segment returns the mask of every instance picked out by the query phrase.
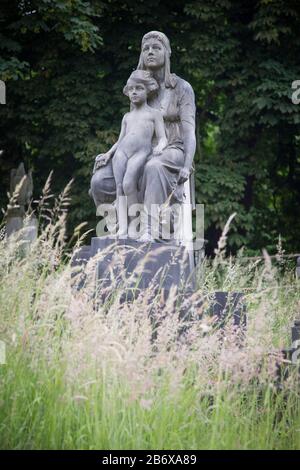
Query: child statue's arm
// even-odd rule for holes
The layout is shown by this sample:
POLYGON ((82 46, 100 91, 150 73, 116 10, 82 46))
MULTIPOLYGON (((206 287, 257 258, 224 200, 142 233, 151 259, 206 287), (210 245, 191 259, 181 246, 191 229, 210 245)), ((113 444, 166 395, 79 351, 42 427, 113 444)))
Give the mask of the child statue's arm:
POLYGON ((117 148, 121 141, 124 137, 126 133, 126 117, 128 113, 126 113, 123 117, 121 125, 121 129, 118 140, 117 141, 106 154, 107 156, 108 154, 111 158, 113 156, 117 148))
POLYGON ((163 118, 161 112, 156 110, 155 115, 155 132, 158 142, 158 144, 154 147, 153 151, 153 155, 160 155, 165 148, 167 147, 168 143, 166 136, 163 118))

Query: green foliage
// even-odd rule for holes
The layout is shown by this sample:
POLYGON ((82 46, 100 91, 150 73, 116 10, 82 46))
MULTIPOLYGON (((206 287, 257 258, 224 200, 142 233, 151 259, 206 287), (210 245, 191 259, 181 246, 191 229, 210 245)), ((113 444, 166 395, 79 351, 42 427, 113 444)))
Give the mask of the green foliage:
POLYGON ((203 75, 212 82, 208 95, 209 108, 205 105, 200 111, 202 117, 199 133, 203 140, 203 149, 196 167, 198 185, 197 200, 206 203, 207 225, 216 225, 228 217, 233 210, 237 211, 236 232, 230 239, 231 248, 244 244, 253 248, 260 248, 276 240, 276 234, 281 233, 289 250, 299 250, 298 234, 300 227, 295 208, 300 203, 299 169, 299 108, 291 103, 291 84, 300 74, 299 62, 295 61, 295 52, 299 46, 300 11, 295 2, 272 1, 234 2, 221 0, 214 2, 190 2, 184 7, 190 18, 190 50, 194 52, 195 59, 192 66, 203 71, 203 75), (218 144, 213 156, 206 144, 207 128, 214 124, 218 130, 217 137, 218 144), (214 109, 213 116, 204 114, 214 109))
POLYGON ((212 250, 224 222, 234 210, 237 214, 229 240, 230 249, 235 250, 245 243, 252 251, 267 246, 274 248, 279 232, 288 251, 299 251, 300 220, 296 212, 300 202, 299 141, 300 107, 291 103, 291 83, 300 77, 300 66, 296 56, 299 46, 300 9, 296 2, 279 0, 249 2, 225 0, 179 1, 124 1, 43 0, 11 1, 2 1, 0 48, 0 77, 7 84, 7 105, 0 107, 1 130, 0 139, 0 167, 3 177, 0 199, 0 206, 5 207, 10 169, 22 160, 34 170, 35 190, 38 194, 52 168, 57 192, 71 177, 75 177, 71 226, 87 219, 94 228, 96 220, 93 204, 87 194, 94 156, 109 147, 118 134, 122 114, 128 109, 128 101, 120 92, 131 71, 137 66, 141 36, 150 29, 162 30, 170 37, 172 49, 172 70, 190 82, 195 90, 197 105, 197 128, 198 146, 195 160, 197 202, 205 204, 207 235, 212 250))

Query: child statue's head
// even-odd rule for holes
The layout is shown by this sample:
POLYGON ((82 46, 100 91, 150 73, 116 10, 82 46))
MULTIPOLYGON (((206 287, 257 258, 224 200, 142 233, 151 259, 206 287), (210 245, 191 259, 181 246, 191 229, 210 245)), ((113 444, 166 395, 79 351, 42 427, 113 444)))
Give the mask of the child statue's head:
POLYGON ((132 102, 132 94, 133 92, 141 94, 146 94, 146 98, 153 93, 158 90, 158 84, 156 80, 152 77, 150 71, 140 70, 135 70, 130 76, 128 80, 126 85, 123 90, 123 93, 130 98, 132 102))

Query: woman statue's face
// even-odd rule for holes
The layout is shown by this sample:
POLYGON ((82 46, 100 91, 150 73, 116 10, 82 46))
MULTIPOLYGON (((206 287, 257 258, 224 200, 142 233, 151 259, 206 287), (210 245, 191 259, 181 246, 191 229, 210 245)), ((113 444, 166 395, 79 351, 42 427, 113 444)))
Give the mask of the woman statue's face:
POLYGON ((142 48, 142 52, 144 64, 147 69, 152 70, 158 69, 164 66, 165 60, 165 52, 164 47, 160 41, 154 38, 149 38, 151 39, 146 40, 142 48))

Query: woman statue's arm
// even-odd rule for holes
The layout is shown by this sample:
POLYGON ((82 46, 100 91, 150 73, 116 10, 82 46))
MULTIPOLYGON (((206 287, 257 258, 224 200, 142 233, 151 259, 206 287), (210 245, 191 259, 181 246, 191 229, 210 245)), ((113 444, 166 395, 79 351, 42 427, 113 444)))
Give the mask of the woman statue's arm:
POLYGON ((182 123, 184 148, 185 160, 184 167, 180 170, 178 183, 180 184, 185 182, 189 177, 191 170, 193 160, 196 148, 196 142, 195 131, 194 126, 187 122, 183 121, 182 123))
POLYGON ((160 111, 155 110, 154 116, 155 132, 158 143, 153 149, 153 155, 156 156, 161 154, 163 150, 167 147, 168 143, 166 136, 164 125, 164 123, 162 115, 160 111))
POLYGON ((191 86, 188 82, 184 82, 182 93, 179 103, 180 117, 182 128, 182 135, 184 147, 185 162, 183 168, 180 170, 179 175, 178 183, 180 184, 185 182, 189 177, 196 148, 195 123, 195 99, 194 92, 191 86))

